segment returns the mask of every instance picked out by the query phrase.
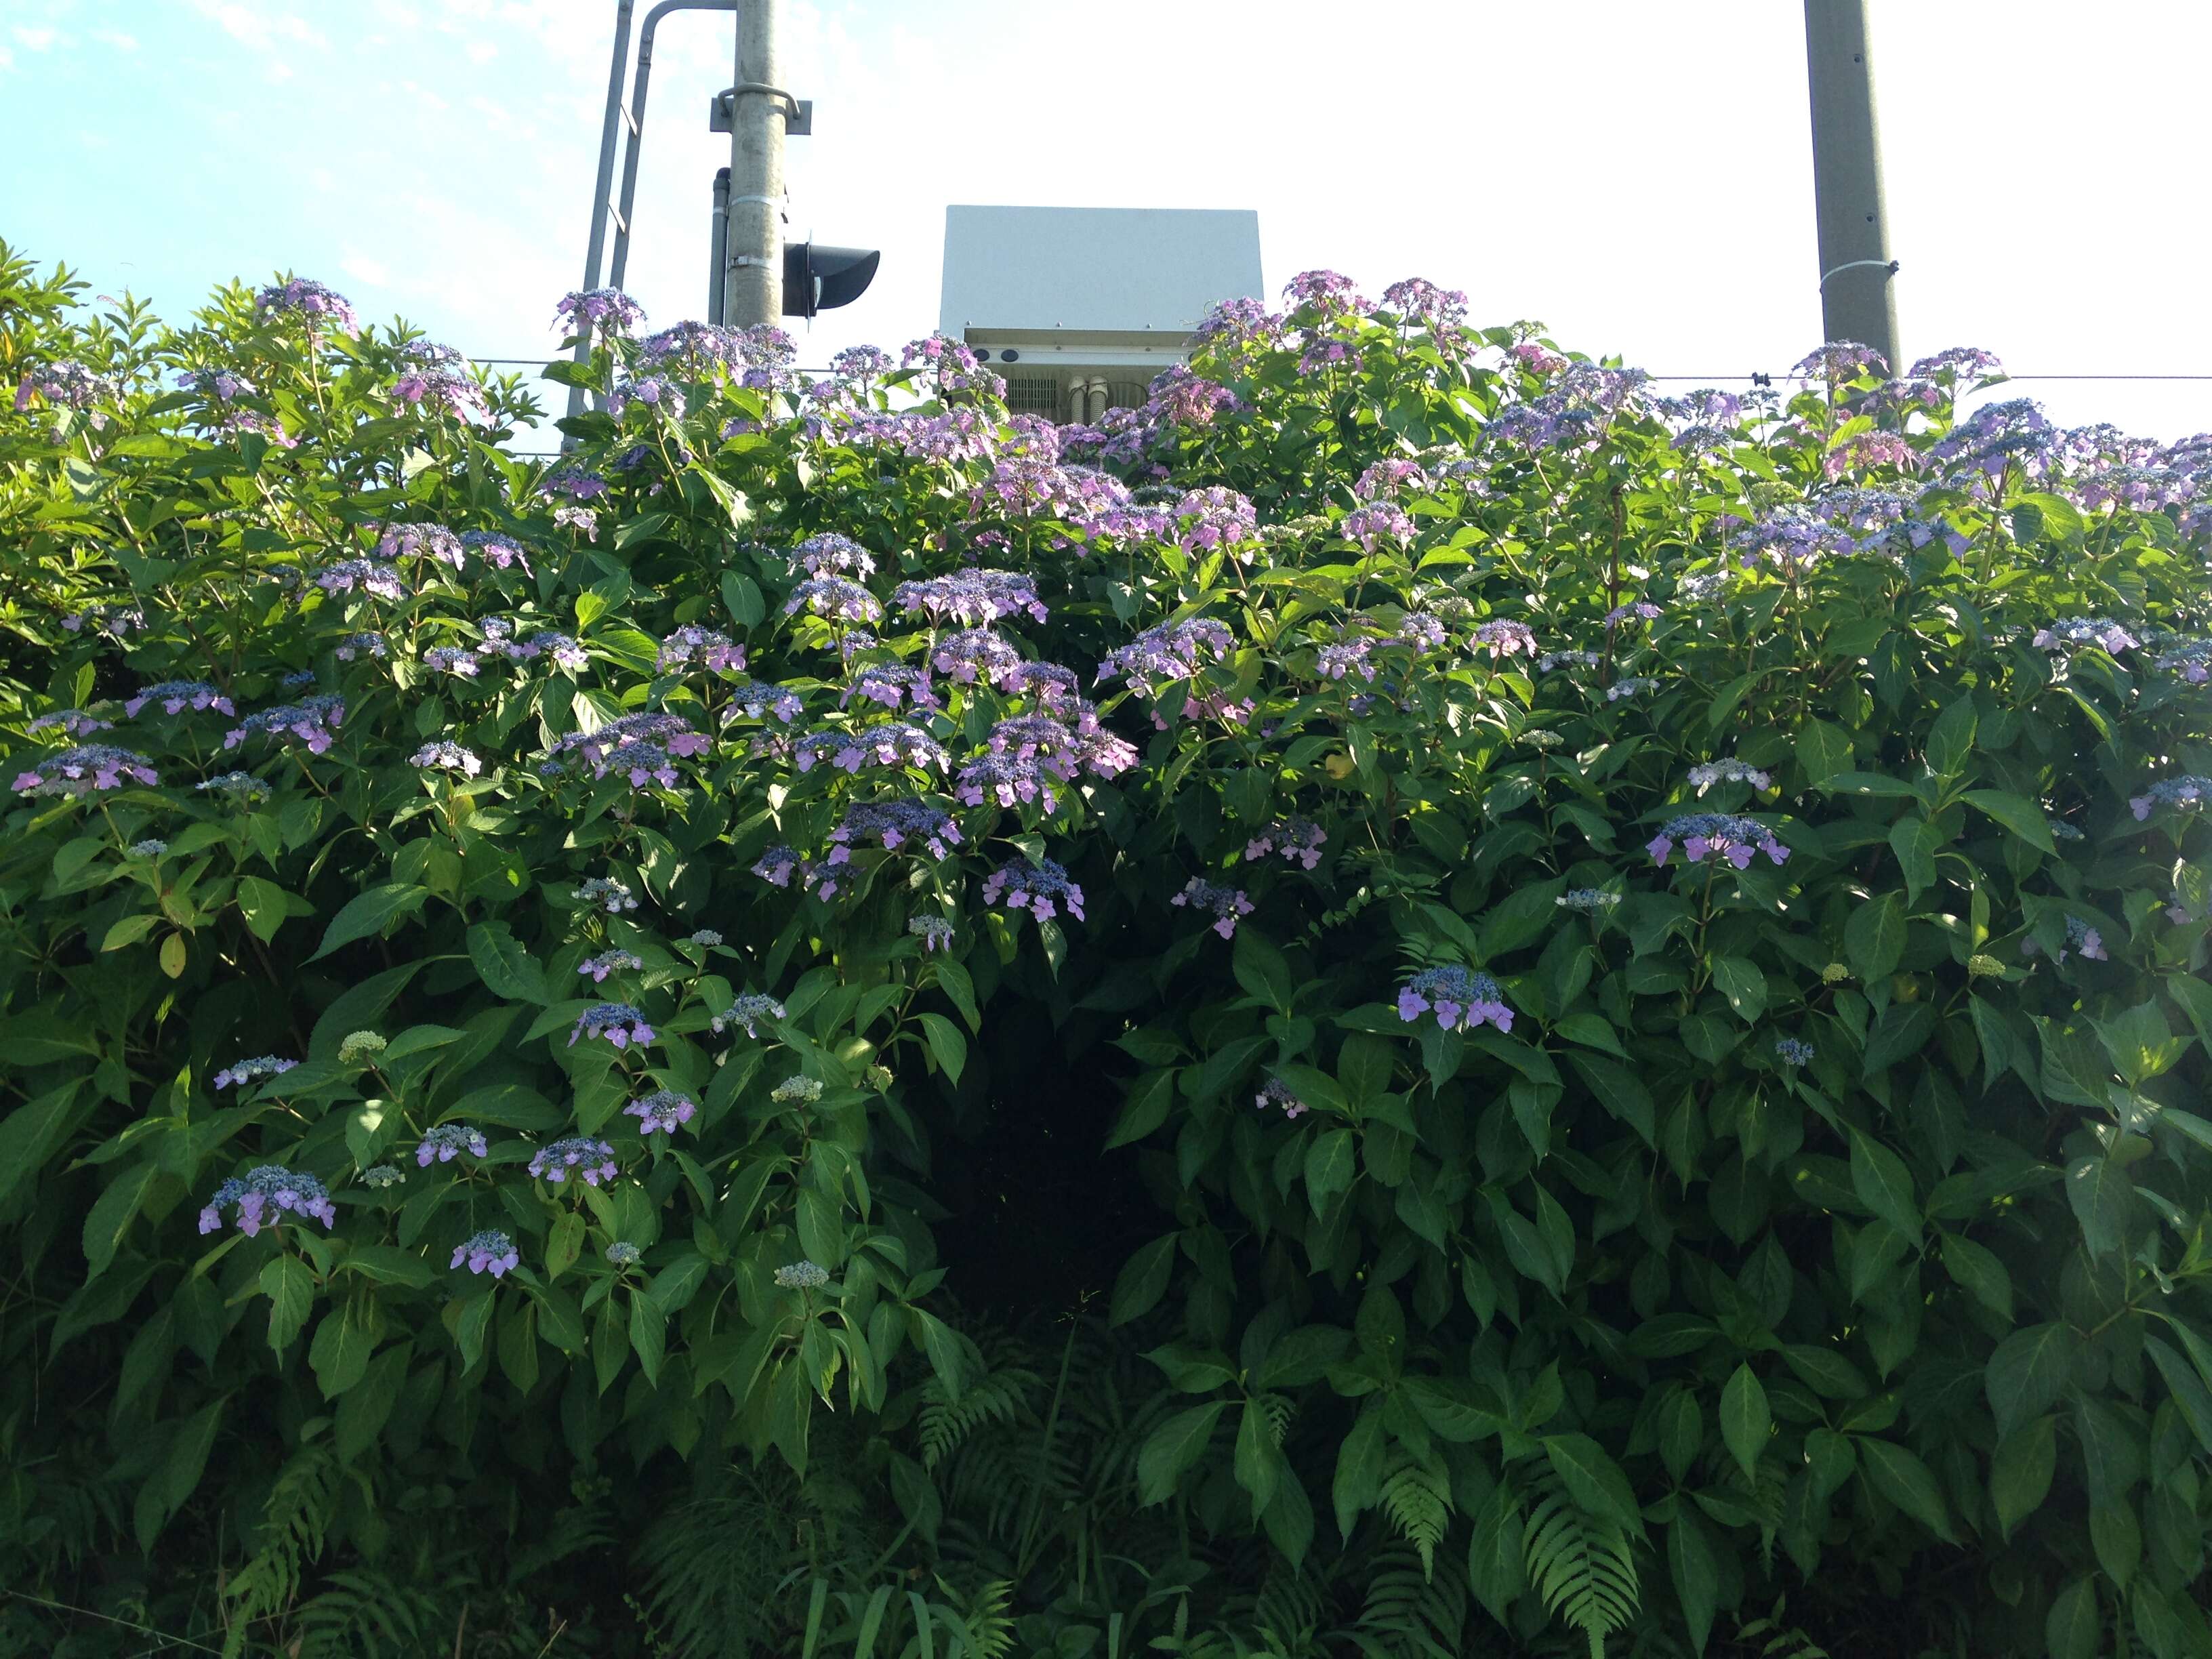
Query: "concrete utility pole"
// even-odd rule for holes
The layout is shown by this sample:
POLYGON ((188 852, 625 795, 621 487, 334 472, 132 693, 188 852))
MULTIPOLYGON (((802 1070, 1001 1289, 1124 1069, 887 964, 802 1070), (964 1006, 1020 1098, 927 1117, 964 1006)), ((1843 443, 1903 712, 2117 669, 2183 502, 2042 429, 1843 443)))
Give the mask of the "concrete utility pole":
POLYGON ((724 286, 726 325, 742 326, 779 324, 783 313, 783 255, 784 147, 788 118, 796 106, 781 87, 777 40, 781 0, 749 0, 738 9, 735 87, 731 97, 732 157, 727 207, 727 279, 724 286))
POLYGON ((1823 324, 1827 341, 1850 340, 1881 350, 1893 374, 1900 371, 1893 281, 1897 266, 1890 251, 1881 183, 1878 135, 1864 0, 1804 0, 1823 324))

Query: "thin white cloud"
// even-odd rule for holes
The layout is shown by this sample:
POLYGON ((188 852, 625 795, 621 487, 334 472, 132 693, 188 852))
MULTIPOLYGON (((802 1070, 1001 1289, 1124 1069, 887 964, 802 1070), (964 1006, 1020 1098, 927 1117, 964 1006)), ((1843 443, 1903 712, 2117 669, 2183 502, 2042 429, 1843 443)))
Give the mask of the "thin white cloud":
MULTIPOLYGON (((197 9, 242 45, 256 52, 276 52, 292 47, 327 48, 328 40, 304 19, 264 0, 192 0, 197 9)), ((289 72, 275 78, 289 78, 289 72)))
POLYGON ((137 38, 126 33, 109 28, 100 28, 94 31, 93 37, 95 40, 125 52, 136 52, 140 44, 137 38))
POLYGON ((53 46, 59 38, 58 32, 51 27, 17 25, 10 31, 15 41, 30 51, 45 52, 53 46))
POLYGON ((339 267, 343 274, 357 282, 377 287, 390 286, 391 274, 388 268, 380 262, 364 254, 349 251, 341 259, 339 267))

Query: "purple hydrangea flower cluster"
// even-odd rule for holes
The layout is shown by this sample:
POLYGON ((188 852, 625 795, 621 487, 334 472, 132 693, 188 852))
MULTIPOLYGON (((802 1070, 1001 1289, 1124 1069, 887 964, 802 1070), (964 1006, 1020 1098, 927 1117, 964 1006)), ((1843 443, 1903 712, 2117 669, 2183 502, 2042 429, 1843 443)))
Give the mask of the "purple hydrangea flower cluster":
POLYGON ((772 715, 788 726, 803 712, 803 702, 798 695, 786 687, 756 684, 740 687, 734 692, 721 717, 726 725, 741 715, 758 721, 772 715))
POLYGON ((1954 475, 1977 471, 1994 480, 2015 465, 2030 477, 2044 477, 2057 462, 2064 435, 2051 423, 2033 400, 2022 398, 1984 404, 1960 422, 1931 448, 1935 459, 1949 464, 1954 475))
POLYGON ((983 884, 982 897, 986 905, 1005 904, 1011 908, 1027 908, 1039 923, 1052 919, 1061 906, 1076 920, 1085 920, 1083 891, 1069 878, 1065 868, 1054 860, 1032 861, 1024 858, 1010 862, 988 874, 983 884))
POLYGON ((925 953, 933 952, 941 948, 949 949, 955 931, 952 921, 941 916, 917 915, 909 919, 907 928, 908 933, 922 939, 925 953))
POLYGON ((96 744, 72 747, 39 762, 15 777, 13 787, 17 793, 35 798, 48 797, 77 798, 122 786, 128 780, 152 787, 159 784, 159 777, 145 757, 119 748, 96 744))
POLYGON ((423 653, 422 660, 425 667, 434 672, 473 679, 478 676, 481 665, 477 654, 467 647, 450 646, 433 647, 423 653))
POLYGON ((237 748, 250 737, 264 736, 280 739, 288 736, 301 739, 311 753, 320 755, 331 749, 333 735, 343 717, 346 707, 343 696, 326 694, 306 698, 296 703, 275 707, 247 715, 224 737, 222 749, 237 748))
POLYGON ((778 844, 767 849, 750 868, 753 874, 774 885, 787 887, 793 873, 803 867, 804 862, 796 850, 787 845, 778 844))
POLYGON ((415 1152, 417 1167, 426 1167, 434 1161, 446 1164, 464 1152, 478 1158, 488 1157, 489 1146, 482 1130, 466 1124, 451 1123, 434 1126, 425 1133, 415 1152))
POLYGON ((2166 648, 2154 660, 2158 668, 2179 672, 2185 682, 2191 684, 2204 684, 2212 676, 2212 641, 2181 641, 2166 648))
POLYGON ((2212 778, 2193 775, 2185 775, 2151 784, 2143 795, 2130 799, 2130 805, 2133 817, 2139 822, 2147 820, 2154 809, 2162 806, 2191 811, 2212 799, 2212 778))
POLYGON ((843 708, 856 696, 896 713, 907 702, 917 709, 939 709, 941 705, 934 692, 928 671, 896 664, 872 664, 857 669, 838 702, 843 708))
POLYGON ((1880 378, 1887 376, 1887 362, 1878 350, 1856 342, 1838 341, 1822 344, 1792 367, 1791 375, 1802 379, 1820 378, 1833 382, 1852 380, 1869 374, 1880 378))
POLYGON ((666 764, 666 756, 695 757, 708 753, 711 741, 680 715, 660 712, 644 711, 616 718, 591 732, 564 734, 555 745, 556 755, 580 754, 592 769, 596 779, 623 766, 620 750, 639 749, 638 761, 653 759, 656 769, 666 764))
POLYGON ((235 1209, 235 1225, 246 1237, 257 1236, 263 1224, 281 1225, 286 1213, 321 1220, 327 1229, 335 1225, 336 1208, 324 1184, 312 1175, 295 1172, 279 1164, 264 1164, 252 1169, 242 1177, 225 1180, 198 1214, 198 1231, 204 1236, 221 1228, 224 1209, 235 1209))
POLYGON ((1571 889, 1555 899, 1555 905, 1586 915, 1601 914, 1619 905, 1624 897, 1620 893, 1596 888, 1571 889))
POLYGON ((270 787, 265 781, 247 772, 236 770, 213 776, 196 785, 196 791, 214 792, 242 805, 254 804, 270 798, 270 787))
POLYGON ((1912 379, 1946 381, 1967 379, 2002 378, 2005 372, 1996 355, 1978 348, 1960 347, 1948 349, 1914 362, 1908 373, 1912 379))
POLYGON ((167 681, 143 687, 122 705, 125 717, 135 717, 148 702, 159 702, 164 714, 174 716, 188 707, 195 710, 214 709, 234 717, 235 711, 230 698, 212 684, 203 681, 167 681))
POLYGON ((131 632, 142 630, 149 624, 143 607, 129 605, 98 605, 65 617, 61 623, 66 632, 77 633, 88 627, 103 636, 122 641, 131 632))
POLYGON ((1016 647, 990 628, 981 627, 961 629, 944 637, 934 648, 931 659, 935 668, 959 684, 975 684, 980 678, 1005 690, 1012 690, 1012 679, 1024 670, 1024 661, 1016 647))
POLYGON ((1607 613, 1603 622, 1609 629, 1628 622, 1656 620, 1664 614, 1661 606, 1645 600, 1617 606, 1607 613))
POLYGON ((884 766, 947 769, 950 761, 942 745, 932 735, 909 724, 885 721, 860 731, 824 731, 806 734, 795 745, 795 764, 803 774, 824 758, 836 769, 855 774, 870 762, 884 766))
POLYGON ((410 763, 419 769, 438 770, 473 777, 482 771, 482 761, 472 751, 454 742, 441 739, 422 745, 410 757, 410 763))
POLYGON ((1661 683, 1658 679, 1649 677, 1624 677, 1606 689, 1606 701, 1610 703, 1641 696, 1656 690, 1661 683))
POLYGON ((227 1087, 235 1085, 242 1087, 267 1078, 280 1075, 296 1067, 298 1061, 273 1055, 264 1055, 239 1061, 216 1073, 212 1080, 211 1087, 218 1091, 227 1087))
POLYGON ((396 602, 404 599, 407 590, 398 568, 372 559, 357 557, 338 561, 319 568, 313 575, 313 583, 325 593, 334 595, 358 591, 368 596, 396 602))
POLYGON ((418 409, 433 410, 468 420, 489 420, 489 410, 483 388, 468 372, 468 360, 454 348, 422 340, 404 342, 398 349, 404 364, 391 390, 395 400, 418 409))
POLYGON ((256 309, 263 314, 290 314, 306 318, 311 327, 326 319, 343 332, 352 333, 359 331, 355 312, 347 300, 322 283, 309 279, 295 278, 283 283, 265 286, 256 294, 256 309))
POLYGON ((1455 964, 1425 969, 1417 974, 1398 992, 1397 1006, 1401 1020, 1410 1023, 1432 1009, 1442 1029, 1474 1030, 1487 1022, 1502 1033, 1510 1032, 1514 1015, 1496 981, 1486 973, 1474 972, 1455 964))
POLYGON ((672 380, 657 374, 626 378, 617 384, 607 395, 606 411, 614 420, 620 421, 632 405, 641 405, 679 420, 685 411, 686 401, 682 392, 672 380))
POLYGON ((717 674, 742 672, 746 665, 745 647, 732 642, 725 633, 688 623, 660 640, 656 657, 656 672, 665 674, 686 669, 695 659, 709 672, 717 674))
POLYGON ((1300 863, 1308 870, 1316 869, 1327 836, 1322 826, 1310 818, 1296 815, 1275 819, 1248 841, 1243 852, 1244 861, 1255 861, 1271 854, 1278 854, 1288 862, 1300 863))
POLYGON ((1460 328, 1466 320, 1468 301, 1464 292, 1444 289, 1427 279, 1407 278, 1386 287, 1381 300, 1384 309, 1398 313, 1403 321, 1416 324, 1435 335, 1447 335, 1460 328))
POLYGON ((862 580, 875 574, 876 557, 848 537, 835 532, 824 532, 806 538, 792 548, 791 561, 814 576, 834 574, 862 580))
POLYGON ((1560 668, 1577 668, 1592 669, 1597 667, 1603 659, 1601 653, 1583 649, 1568 649, 1545 653, 1538 659, 1535 665, 1540 674, 1547 674, 1560 668))
POLYGON ((1816 1052, 1813 1045, 1802 1040, 1786 1036, 1776 1040, 1774 1053, 1785 1066, 1802 1067, 1814 1060, 1816 1052))
POLYGON ((681 1126, 690 1121, 698 1110, 696 1103, 686 1096, 664 1088, 630 1103, 624 1109, 624 1114, 640 1118, 639 1133, 642 1135, 656 1133, 672 1133, 681 1126))
POLYGON ((621 879, 611 878, 591 878, 574 891, 574 896, 589 907, 600 909, 610 915, 637 910, 638 902, 632 889, 621 879))
POLYGON ((1257 513, 1252 502, 1241 493, 1224 487, 1217 486, 1186 491, 1172 508, 1176 528, 1174 538, 1188 553, 1201 554, 1219 547, 1249 542, 1257 535, 1257 513))
POLYGON ((625 1241, 617 1241, 608 1245, 605 1253, 605 1260, 611 1265, 622 1269, 634 1265, 641 1260, 643 1251, 635 1243, 625 1241))
POLYGON ((894 600, 904 615, 927 617, 933 624, 950 619, 971 628, 1025 613, 1039 623, 1048 620, 1048 611, 1037 595, 1032 578, 1025 574, 981 568, 955 572, 943 576, 901 583, 894 592, 894 600))
POLYGON ((857 622, 878 622, 883 615, 881 605, 872 592, 857 582, 840 576, 818 576, 803 581, 794 588, 784 611, 789 616, 803 607, 811 614, 857 622))
POLYGON ((1281 331, 1283 319, 1268 309, 1263 301, 1249 296, 1231 298, 1218 302, 1198 323, 1191 337, 1193 345, 1234 348, 1266 340, 1281 331))
POLYGON ((1410 541, 1414 532, 1414 524, 1404 510, 1394 502, 1385 501, 1370 503, 1352 509, 1339 522, 1339 532, 1344 539, 1358 544, 1369 555, 1375 553, 1378 541, 1389 541, 1401 547, 1410 541))
POLYGON ((423 522, 391 523, 382 526, 374 551, 374 557, 392 563, 407 557, 431 559, 459 571, 465 564, 466 549, 460 537, 446 526, 423 522))
POLYGON ((382 635, 373 632, 357 632, 343 637, 334 648, 334 655, 340 663, 370 659, 383 660, 388 657, 388 648, 382 635))
MULTIPOLYGON (((2065 917, 2066 943, 2057 951, 2057 962, 2063 964, 2069 955, 2078 952, 2085 960, 2105 961, 2109 958, 2100 932, 2084 920, 2069 915, 2065 917)), ((2022 956, 2032 957, 2037 954, 2041 947, 2032 936, 2022 942, 2022 956)))
POLYGON ((1212 929, 1225 940, 1234 937, 1237 918, 1253 913, 1254 907, 1243 890, 1194 877, 1170 901, 1171 905, 1210 912, 1215 918, 1212 929))
POLYGON ((1145 629, 1127 644, 1109 653, 1097 673, 1098 681, 1121 677, 1131 687, 1155 691, 1196 675, 1203 665, 1202 656, 1210 653, 1216 662, 1226 657, 1233 647, 1233 635, 1226 625, 1212 618, 1194 617, 1145 629))
POLYGON ((1700 813, 1677 817, 1668 820, 1647 847, 1656 864, 1664 867, 1679 842, 1688 862, 1697 864, 1711 854, 1718 854, 1740 871, 1748 867, 1756 852, 1763 851, 1777 866, 1788 859, 1790 852, 1766 827, 1745 816, 1700 813))
POLYGON ((574 1046, 580 1039, 603 1038, 619 1051, 633 1044, 641 1045, 653 1042, 656 1035, 641 1010, 627 1003, 601 1002, 586 1010, 579 1017, 568 1046, 574 1046))
POLYGON ((1726 782, 1747 782, 1755 791, 1765 792, 1772 787, 1769 774, 1732 757, 1694 766, 1689 769, 1688 781, 1696 787, 1697 793, 1701 798, 1711 787, 1726 782))
POLYGON ((529 1161, 528 1174, 554 1184, 562 1184, 572 1169, 579 1173, 586 1184, 596 1187, 616 1177, 619 1171, 613 1158, 614 1147, 608 1142, 586 1136, 562 1138, 538 1148, 529 1161))
POLYGON ((781 1020, 786 1017, 785 1006, 772 997, 759 992, 738 994, 728 1009, 711 1018, 710 1029, 716 1036, 730 1026, 741 1027, 749 1038, 757 1038, 757 1023, 771 1019, 781 1020))
POLYGON ((535 656, 542 653, 550 657, 556 665, 571 672, 580 672, 588 665, 589 657, 586 649, 571 636, 562 632, 545 630, 533 633, 525 645, 526 654, 535 656))
POLYGON ((1508 618, 1496 618, 1477 625, 1474 634, 1475 642, 1489 650, 1493 660, 1508 659, 1517 654, 1534 659, 1538 655, 1537 643, 1532 630, 1525 623, 1508 618))
POLYGON ((496 1279, 520 1264, 520 1255, 513 1239, 506 1231, 495 1229, 482 1230, 456 1247, 448 1267, 458 1271, 465 1263, 472 1275, 488 1273, 496 1279))
POLYGON ((564 326, 574 336, 598 331, 627 333, 642 324, 646 316, 641 306, 619 289, 605 287, 568 293, 556 305, 555 326, 564 326))
POLYGON ((1267 1079, 1255 1097, 1255 1107, 1263 1109, 1273 1105, 1280 1109, 1286 1119, 1294 1120, 1310 1109, 1306 1103, 1278 1079, 1267 1079))
POLYGON ((577 971, 580 975, 589 977, 595 983, 603 983, 611 973, 617 971, 635 971, 644 968, 643 959, 626 949, 614 948, 585 959, 580 963, 577 971))
POLYGON ((1030 696, 1042 707, 1063 710, 1083 708, 1079 694, 1080 681, 1075 672, 1056 664, 1040 661, 1024 661, 994 677, 994 684, 1008 694, 1030 696))
POLYGON ((2056 620, 2038 629, 2031 640, 2032 647, 2057 652, 2085 645, 2097 645, 2113 656, 2140 646, 2141 641, 2118 623, 2106 617, 2071 617, 2056 620))
POLYGON ((852 846, 873 840, 887 851, 896 851, 910 842, 920 842, 939 861, 950 857, 949 848, 962 843, 958 823, 945 810, 910 799, 854 803, 849 805, 841 823, 828 836, 833 848, 825 862, 830 866, 848 863, 852 846))
POLYGON ((487 531, 464 532, 459 538, 464 546, 475 552, 488 564, 502 570, 516 566, 527 574, 531 569, 527 551, 516 539, 501 532, 487 531))
POLYGON ((33 718, 26 727, 27 734, 38 735, 50 730, 58 730, 71 738, 83 737, 100 731, 112 729, 113 722, 79 708, 51 711, 33 718))

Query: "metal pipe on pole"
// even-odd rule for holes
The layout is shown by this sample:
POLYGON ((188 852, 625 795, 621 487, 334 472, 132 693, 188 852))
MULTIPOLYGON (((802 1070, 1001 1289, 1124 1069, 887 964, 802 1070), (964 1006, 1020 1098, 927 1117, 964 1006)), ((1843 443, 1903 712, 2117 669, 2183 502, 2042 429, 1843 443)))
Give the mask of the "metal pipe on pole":
POLYGON ((738 11, 736 82, 731 95, 732 158, 727 217, 728 249, 723 323, 740 327, 779 325, 782 313, 784 146, 792 100, 781 86, 778 39, 780 0, 749 0, 738 11))
POLYGON ((1804 0, 1823 327, 1826 341, 1853 341, 1879 349, 1893 374, 1900 370, 1893 279, 1898 265, 1891 255, 1884 199, 1865 0, 1804 0))
MULTIPOLYGON (((588 233, 586 262, 582 287, 587 290, 599 285, 615 161, 618 127, 622 116, 622 75, 627 58, 635 0, 617 0, 614 40, 594 197, 593 212, 588 233)), ((581 387, 570 388, 568 412, 572 417, 581 411, 584 394, 581 387)), ((573 356, 579 364, 586 361, 589 354, 588 342, 580 342, 573 356)))

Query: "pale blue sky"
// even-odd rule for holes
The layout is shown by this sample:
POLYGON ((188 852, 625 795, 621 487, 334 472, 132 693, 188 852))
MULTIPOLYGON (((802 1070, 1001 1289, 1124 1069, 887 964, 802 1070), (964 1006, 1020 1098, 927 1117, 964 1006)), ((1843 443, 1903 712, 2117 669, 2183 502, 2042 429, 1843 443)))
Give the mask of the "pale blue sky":
MULTIPOLYGON (((1800 5, 1794 0, 786 0, 786 81, 816 104, 817 136, 791 144, 793 232, 884 248, 883 274, 859 304, 817 320, 805 362, 861 338, 894 346, 933 325, 946 203, 1255 207, 1270 288, 1315 264, 1346 270, 1372 291, 1410 274, 1467 290, 1478 321, 1543 318, 1565 343, 1674 374, 1781 370, 1820 337, 1800 5)), ((580 280, 613 0, 5 0, 0 6, 0 136, 11 159, 0 237, 179 314, 219 279, 290 267, 483 357, 544 355, 552 301, 580 280)), ((2203 64, 2212 61, 2212 5, 2185 0, 1872 0, 1905 349, 1984 344, 2019 373, 2212 372, 2203 274, 2212 234, 2200 205, 2203 64)), ((659 325, 703 308, 708 184, 727 142, 705 131, 708 98, 731 80, 729 20, 698 14, 662 26, 629 285, 659 325)), ((2028 384, 2064 422, 2107 421, 2170 438, 2212 426, 2212 384, 2028 384)))

